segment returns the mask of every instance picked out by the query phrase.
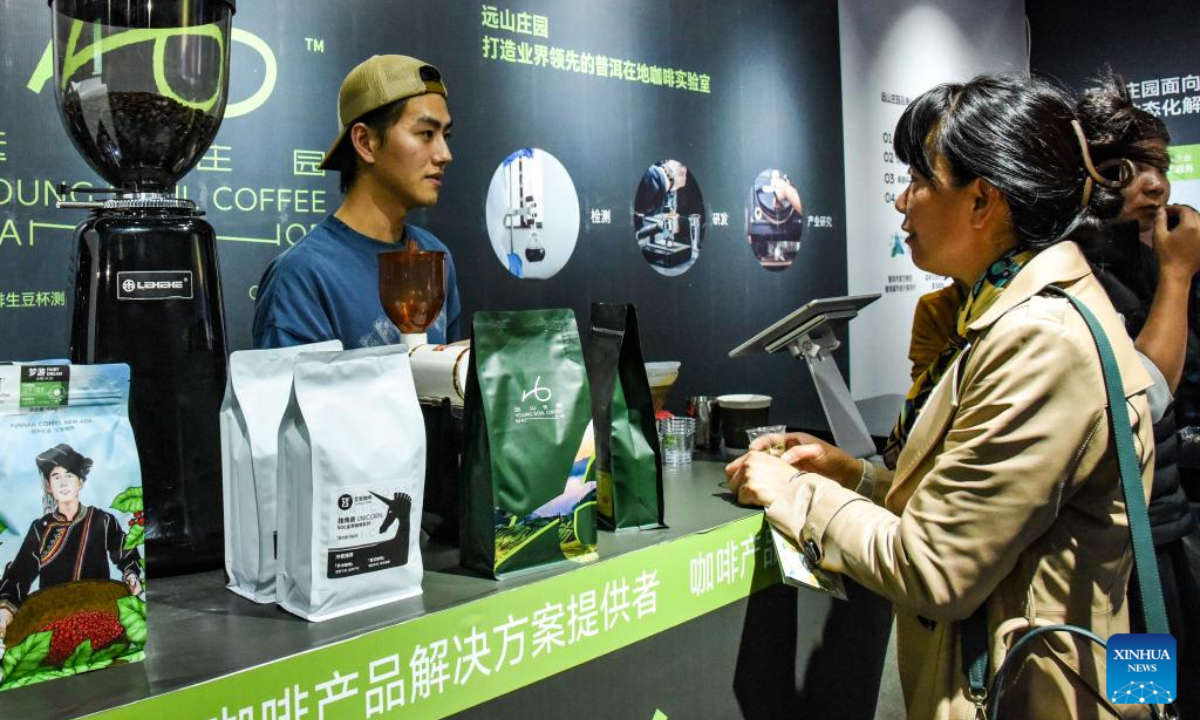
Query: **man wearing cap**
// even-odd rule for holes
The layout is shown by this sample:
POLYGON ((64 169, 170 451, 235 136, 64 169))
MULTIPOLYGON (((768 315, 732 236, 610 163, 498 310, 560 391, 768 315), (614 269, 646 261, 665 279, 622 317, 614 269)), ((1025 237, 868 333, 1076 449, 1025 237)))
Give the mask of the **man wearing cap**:
POLYGON ((412 240, 420 249, 446 252, 446 300, 436 321, 426 332, 432 344, 460 339, 460 305, 455 268, 447 247, 428 231, 405 222, 409 210, 437 203, 445 166, 453 159, 447 143, 451 121, 446 102, 446 89, 436 68, 420 60, 402 55, 375 55, 353 69, 343 81, 339 95, 339 118, 342 128, 320 167, 339 171, 344 198, 340 208, 269 265, 260 283, 253 326, 255 348, 279 347, 338 339, 348 348, 400 343, 400 331, 389 321, 379 297, 378 254, 395 250, 412 240))

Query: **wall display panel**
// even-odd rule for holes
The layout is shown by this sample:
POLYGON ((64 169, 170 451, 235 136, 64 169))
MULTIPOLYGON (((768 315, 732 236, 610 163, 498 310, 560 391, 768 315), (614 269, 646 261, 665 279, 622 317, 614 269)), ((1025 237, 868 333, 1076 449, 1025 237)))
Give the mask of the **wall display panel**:
MULTIPOLYGON (((919 296, 946 285, 946 279, 920 270, 912 262, 901 228, 903 217, 893 206, 909 182, 908 169, 894 155, 891 136, 897 121, 910 101, 938 83, 966 80, 983 72, 1026 71, 1025 3, 1019 0, 981 4, 939 0, 918 3, 896 0, 874 3, 840 0, 839 9, 845 150, 847 220, 848 294, 882 293, 882 299, 864 310, 850 327, 851 391, 856 400, 906 393, 911 383, 907 356, 914 309, 919 296)), ((898 413, 900 397, 888 406, 898 413)), ((894 420, 895 414, 884 414, 883 422, 894 420)), ((886 432, 886 427, 872 427, 871 431, 886 432)))
MULTIPOLYGON (((361 0, 352 4, 263 0, 240 3, 234 21, 229 108, 215 141, 177 191, 202 205, 218 236, 230 349, 248 348, 256 286, 267 263, 339 206, 337 177, 316 167, 337 132, 337 87, 348 70, 372 53, 405 53, 433 62, 445 76, 454 124, 453 153, 438 206, 411 214, 410 221, 434 231, 454 252, 464 310, 570 307, 583 319, 593 300, 635 302, 643 319, 647 359, 682 359, 682 373, 667 407, 679 412, 687 395, 756 392, 774 395, 776 419, 813 428, 825 425, 814 389, 785 356, 730 360, 724 355, 752 329, 813 299, 847 292, 837 14, 835 2, 636 2, 405 2, 361 0), (804 193, 791 221, 804 235, 769 248, 747 231, 748 180, 775 168, 804 193), (685 167, 691 180, 667 224, 671 238, 643 230, 635 197, 643 174, 671 160, 685 167), (653 234, 663 253, 647 252, 653 234)), ((49 10, 43 0, 0 0, 0 304, 0 357, 14 360, 67 354, 72 231, 85 212, 56 209, 58 182, 78 187, 101 184, 67 140, 54 102, 49 10)), ((69 191, 62 200, 91 199, 69 191)))
POLYGON ((1078 90, 1088 88, 1105 63, 1125 77, 1132 99, 1138 107, 1164 120, 1171 133, 1171 202, 1200 207, 1200 56, 1194 51, 1197 22, 1196 4, 1185 0, 1168 0, 1149 10, 1114 1, 1085 3, 1035 3, 1029 9, 1031 32, 1031 65, 1034 70, 1052 75, 1078 90), (1097 46, 1097 36, 1114 40, 1097 46))

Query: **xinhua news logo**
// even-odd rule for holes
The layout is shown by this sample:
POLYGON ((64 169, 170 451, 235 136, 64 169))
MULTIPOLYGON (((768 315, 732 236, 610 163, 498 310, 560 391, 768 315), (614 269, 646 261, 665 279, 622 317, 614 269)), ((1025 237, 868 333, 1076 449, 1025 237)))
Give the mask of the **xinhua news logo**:
POLYGON ((1106 691, 1110 701, 1116 704, 1167 704, 1176 700, 1177 679, 1176 641, 1170 634, 1115 634, 1109 638, 1107 645, 1106 680, 1106 691))

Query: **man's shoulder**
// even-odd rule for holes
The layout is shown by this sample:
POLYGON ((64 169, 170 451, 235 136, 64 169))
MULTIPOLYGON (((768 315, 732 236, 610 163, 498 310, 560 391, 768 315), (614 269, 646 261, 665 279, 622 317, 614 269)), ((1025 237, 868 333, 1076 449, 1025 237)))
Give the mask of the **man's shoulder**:
POLYGON ((324 222, 315 226, 297 243, 283 252, 270 262, 269 273, 278 276, 302 275, 344 250, 337 241, 336 235, 324 222))

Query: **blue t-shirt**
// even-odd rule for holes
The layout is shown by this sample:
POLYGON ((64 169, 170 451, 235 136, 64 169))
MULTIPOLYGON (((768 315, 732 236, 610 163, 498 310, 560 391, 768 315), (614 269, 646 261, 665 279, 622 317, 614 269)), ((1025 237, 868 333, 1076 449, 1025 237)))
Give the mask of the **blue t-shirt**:
MULTIPOLYGON (((273 260, 267 268, 259 285, 253 324, 254 348, 281 347, 339 339, 347 349, 401 343, 401 334, 385 313, 379 296, 378 253, 400 250, 404 245, 375 240, 355 231, 331 214, 299 242, 273 260)), ((459 339, 461 308, 454 263, 447 247, 429 231, 407 224, 404 241, 415 240, 420 249, 446 252, 446 298, 439 316, 427 331, 429 342, 439 344, 459 339)))

